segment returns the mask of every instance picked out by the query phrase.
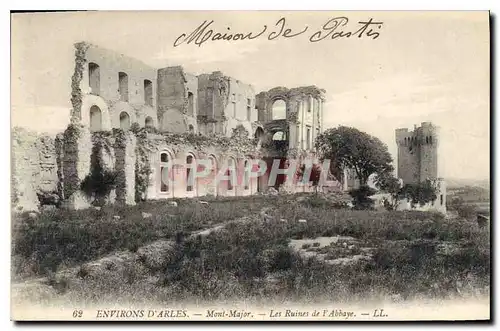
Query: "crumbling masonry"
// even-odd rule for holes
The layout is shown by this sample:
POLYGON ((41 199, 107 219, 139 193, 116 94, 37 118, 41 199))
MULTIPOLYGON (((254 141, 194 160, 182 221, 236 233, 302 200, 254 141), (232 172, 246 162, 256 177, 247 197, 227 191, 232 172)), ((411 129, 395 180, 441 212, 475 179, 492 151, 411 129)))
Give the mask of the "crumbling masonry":
MULTIPOLYGON (((155 69, 137 60, 84 42, 75 44, 75 70, 71 79, 71 123, 66 130, 55 138, 35 136, 22 129, 13 132, 13 165, 12 194, 14 210, 37 210, 41 204, 52 203, 74 209, 87 208, 96 199, 83 193, 81 186, 97 163, 116 174, 116 183, 105 200, 110 203, 131 204, 141 200, 211 195, 244 196, 268 190, 268 176, 274 159, 282 160, 281 167, 285 167, 289 158, 301 160, 315 156, 313 140, 322 132, 325 91, 314 86, 293 88, 277 87, 256 95, 252 86, 218 72, 194 76, 179 66, 155 69), (208 161, 214 166, 214 171, 204 178, 189 179, 190 172, 199 168, 200 159, 208 161), (248 176, 251 160, 261 159, 268 163, 268 172, 257 178, 248 176), (226 167, 237 180, 215 182, 215 174, 226 167), (175 159, 183 162, 172 167, 169 162, 175 159), (280 102, 284 108, 280 110, 275 106, 280 102), (165 169, 170 175, 164 179, 165 169)), ((280 176, 274 188, 296 190, 280 176)), ((310 191, 313 187, 305 186, 300 191, 310 191)))

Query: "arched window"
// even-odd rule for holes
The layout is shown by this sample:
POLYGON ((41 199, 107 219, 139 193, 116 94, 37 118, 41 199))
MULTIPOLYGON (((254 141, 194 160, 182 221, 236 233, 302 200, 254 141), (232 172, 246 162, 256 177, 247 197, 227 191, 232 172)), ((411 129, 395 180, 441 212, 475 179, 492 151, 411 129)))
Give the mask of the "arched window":
POLYGON ((228 191, 232 191, 234 189, 233 180, 234 171, 235 163, 233 158, 229 158, 227 163, 228 167, 227 172, 227 176, 229 177, 227 189, 228 191))
POLYGON ((250 121, 251 121, 252 114, 251 113, 251 106, 252 102, 250 98, 248 98, 247 101, 247 120, 250 121))
POLYGON ((211 175, 216 175, 217 173, 217 162, 214 156, 212 154, 210 157, 209 155, 210 165, 210 171, 211 175))
POLYGON ((194 116, 194 97, 192 92, 188 92, 188 115, 193 116, 194 116))
POLYGON ((190 124, 188 127, 188 129, 190 133, 194 133, 194 129, 193 125, 190 124))
POLYGON ((275 133, 274 134, 272 138, 273 140, 278 141, 282 141, 286 140, 286 135, 284 131, 279 131, 275 133))
POLYGON ((128 130, 130 127, 130 119, 129 115, 125 112, 121 112, 120 115, 120 128, 123 130, 128 130))
POLYGON ((102 113, 99 107, 95 105, 93 105, 90 109, 90 131, 94 132, 97 131, 101 131, 102 129, 102 113))
POLYGON ((314 97, 310 96, 308 98, 308 110, 306 111, 311 112, 312 112, 313 108, 313 98, 314 97))
POLYGON ((123 72, 119 72, 118 78, 119 80, 119 88, 120 100, 123 101, 127 102, 129 101, 128 86, 128 76, 127 74, 123 72))
POLYGON ((91 62, 90 64, 89 62, 89 86, 91 90, 90 93, 94 95, 99 95, 100 93, 100 66, 95 63, 91 62))
POLYGON ((244 165, 244 189, 247 190, 249 189, 250 183, 250 173, 251 169, 250 166, 250 162, 247 160, 245 160, 244 165))
POLYGON ((312 140, 311 134, 311 130, 310 126, 307 126, 306 129, 306 149, 308 150, 310 149, 312 144, 311 140, 312 140))
POLYGON ((161 152, 160 157, 160 168, 161 180, 160 191, 161 193, 165 193, 169 192, 169 188, 170 177, 169 179, 170 159, 169 154, 166 152, 161 152))
POLYGON ((145 122, 145 127, 149 128, 154 127, 154 121, 152 117, 151 116, 147 116, 149 117, 146 117, 145 122))
POLYGON ((272 120, 277 120, 286 119, 286 104, 284 100, 279 99, 279 100, 274 101, 274 103, 272 105, 272 120))
POLYGON ((264 130, 260 127, 258 127, 255 132, 255 135, 254 135, 256 139, 261 139, 264 135, 264 130))
POLYGON ((432 140, 432 136, 430 136, 429 139, 429 143, 432 144, 433 143, 432 140))
POLYGON ((429 144, 429 138, 430 137, 426 136, 426 144, 429 144))
POLYGON ((194 175, 193 169, 195 169, 194 163, 194 156, 192 155, 188 155, 186 159, 186 184, 187 182, 186 191, 189 191, 187 192, 193 191, 194 187, 194 175))
POLYGON ((144 80, 144 101, 146 105, 153 106, 153 85, 151 81, 149 80, 144 80))
POLYGON ((210 167, 210 172, 209 176, 210 182, 210 187, 213 191, 211 192, 215 195, 217 195, 217 187, 218 183, 217 178, 218 168, 217 161, 214 155, 210 155, 209 157, 210 167))

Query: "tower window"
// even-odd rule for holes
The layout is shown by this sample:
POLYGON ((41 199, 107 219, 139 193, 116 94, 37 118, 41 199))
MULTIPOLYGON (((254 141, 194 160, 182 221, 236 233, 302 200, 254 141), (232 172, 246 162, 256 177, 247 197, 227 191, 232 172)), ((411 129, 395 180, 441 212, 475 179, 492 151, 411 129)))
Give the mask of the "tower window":
POLYGON ((441 194, 440 197, 440 205, 443 205, 443 194, 441 194))
POLYGON ((432 136, 430 136, 429 139, 429 143, 432 144, 432 136))

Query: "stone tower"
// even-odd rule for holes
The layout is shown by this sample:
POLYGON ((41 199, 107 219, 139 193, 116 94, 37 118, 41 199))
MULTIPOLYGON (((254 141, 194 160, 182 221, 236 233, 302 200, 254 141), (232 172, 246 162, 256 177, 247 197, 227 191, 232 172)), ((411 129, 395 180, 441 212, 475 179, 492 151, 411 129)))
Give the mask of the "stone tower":
POLYGON ((396 140, 398 148, 398 162, 397 167, 398 177, 402 179, 405 184, 414 184, 429 179, 439 179, 438 166, 439 129, 429 122, 423 122, 420 127, 415 127, 413 131, 410 131, 406 128, 396 129, 396 140))
POLYGON ((437 191, 437 200, 420 209, 432 210, 436 210, 446 214, 446 187, 444 179, 440 177, 438 169, 439 128, 429 122, 422 122, 420 127, 415 127, 412 132, 405 128, 396 129, 396 140, 398 148, 397 174, 398 178, 402 179, 404 184, 416 184, 428 179, 436 183, 437 191))

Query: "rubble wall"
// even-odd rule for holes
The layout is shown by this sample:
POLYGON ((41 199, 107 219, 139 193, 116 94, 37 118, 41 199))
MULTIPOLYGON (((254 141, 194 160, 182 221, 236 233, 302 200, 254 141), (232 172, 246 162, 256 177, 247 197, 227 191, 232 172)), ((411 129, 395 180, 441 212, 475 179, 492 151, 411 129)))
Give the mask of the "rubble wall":
POLYGON ((16 211, 39 210, 40 202, 37 194, 57 194, 58 190, 58 166, 54 139, 47 135, 40 134, 21 128, 13 128, 12 132, 11 177, 11 194, 12 206, 16 211))
POLYGON ((82 209, 89 206, 88 200, 80 189, 81 183, 90 172, 91 163, 92 143, 90 130, 82 125, 73 124, 68 126, 64 134, 64 147, 63 167, 65 204, 67 208, 74 209, 82 209))

